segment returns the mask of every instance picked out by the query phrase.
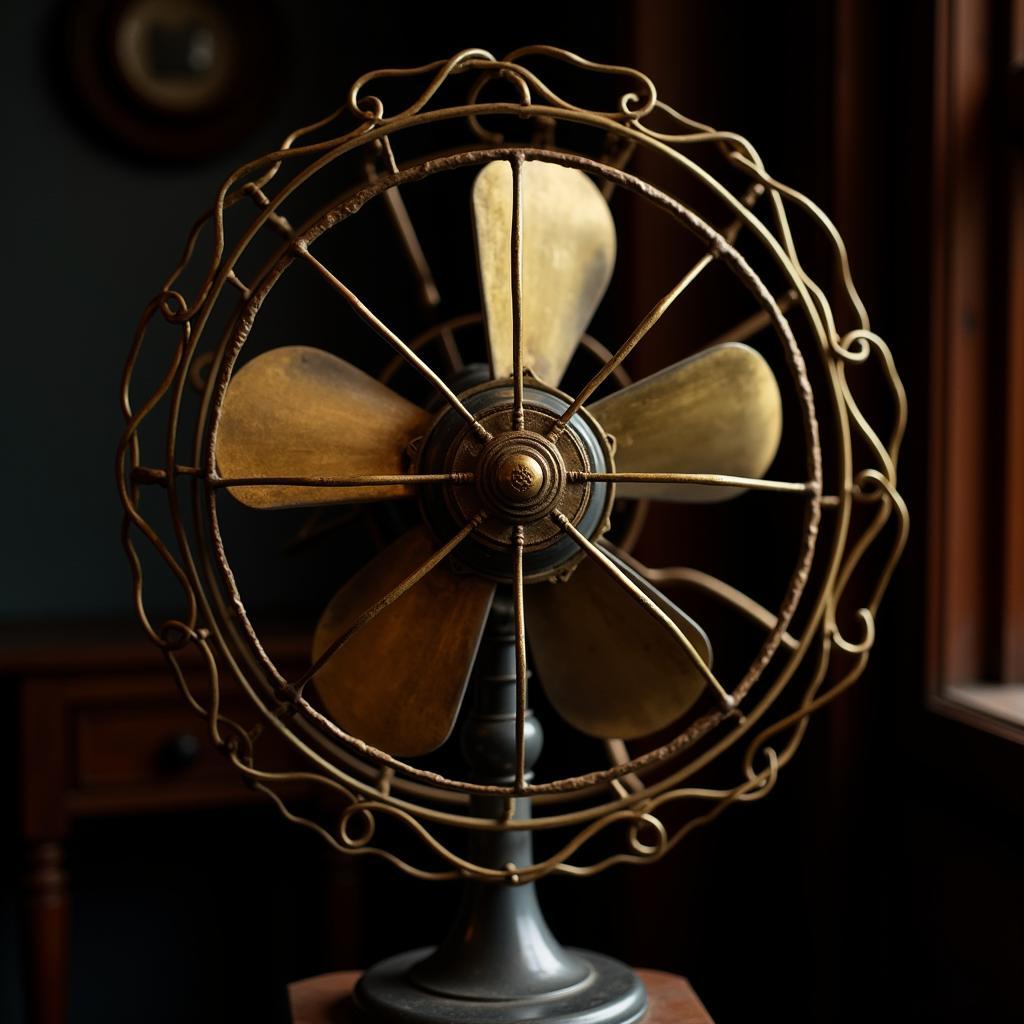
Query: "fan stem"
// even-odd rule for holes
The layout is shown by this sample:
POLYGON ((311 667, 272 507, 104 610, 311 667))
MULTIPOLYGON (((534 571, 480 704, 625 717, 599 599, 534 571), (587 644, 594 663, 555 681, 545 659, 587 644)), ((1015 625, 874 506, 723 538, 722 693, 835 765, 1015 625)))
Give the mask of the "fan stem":
MULTIPOLYGON (((553 1019, 566 1024, 631 1024, 642 1017, 646 1003, 643 987, 629 968, 600 954, 565 949, 556 939, 542 915, 534 883, 520 883, 515 867, 533 863, 532 832, 487 830, 474 832, 472 856, 477 863, 507 872, 507 883, 467 881, 453 927, 442 944, 427 956, 423 950, 404 954, 379 964, 364 975, 357 990, 357 1001, 370 1020, 412 1024, 517 1024, 525 1020, 553 1019)), ((522 751, 528 776, 541 751, 542 729, 531 712, 517 713, 520 694, 515 596, 507 590, 497 594, 482 644, 473 683, 473 704, 463 724, 462 742, 475 782, 508 785, 516 780, 518 751, 522 751), (524 741, 517 751, 517 719, 524 741)), ((502 796, 474 796, 473 812, 496 821, 530 817, 531 800, 521 797, 509 802, 502 796)))
MULTIPOLYGON (((438 950, 411 973, 419 986, 449 996, 473 999, 517 998, 545 995, 580 984, 589 974, 586 963, 560 946, 543 919, 533 884, 507 885, 469 881, 454 926, 438 950)), ((515 782, 519 757, 527 780, 542 747, 542 729, 528 708, 520 721, 515 599, 507 592, 497 594, 482 644, 473 686, 473 704, 462 730, 462 745, 475 782, 506 785, 515 782), (517 732, 522 729, 522 745, 517 744, 517 732)), ((532 836, 528 831, 481 832, 473 835, 473 859, 489 867, 514 871, 514 866, 533 863, 532 836)), ((499 819, 508 811, 503 797, 474 797, 474 811, 482 816, 499 819)), ((512 818, 529 817, 531 800, 518 798, 512 804, 512 818)))

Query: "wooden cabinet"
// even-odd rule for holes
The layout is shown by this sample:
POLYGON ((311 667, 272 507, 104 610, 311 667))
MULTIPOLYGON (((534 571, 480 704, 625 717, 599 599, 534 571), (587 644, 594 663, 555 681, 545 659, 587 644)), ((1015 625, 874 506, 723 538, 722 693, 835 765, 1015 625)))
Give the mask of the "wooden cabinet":
MULTIPOLYGON (((69 899, 65 847, 76 821, 84 818, 170 810, 233 806, 266 799, 246 786, 240 774, 209 741, 206 721, 194 713, 185 703, 160 654, 140 637, 138 628, 126 625, 123 629, 47 630, 0 634, 0 673, 17 691, 19 722, 19 775, 22 835, 26 848, 26 948, 27 990, 36 1024, 64 1024, 67 1018, 67 995, 69 899)), ((240 692, 224 695, 224 713, 241 721, 253 721, 256 713, 240 692)), ((264 766, 299 767, 298 755, 283 744, 264 751, 264 766)), ((282 638, 280 664, 301 664, 301 646, 282 638)))

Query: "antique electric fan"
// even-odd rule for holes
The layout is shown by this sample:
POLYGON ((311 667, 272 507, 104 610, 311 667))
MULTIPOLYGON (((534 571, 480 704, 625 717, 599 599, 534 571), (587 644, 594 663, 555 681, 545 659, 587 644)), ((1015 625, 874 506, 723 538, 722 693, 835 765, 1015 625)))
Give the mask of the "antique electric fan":
POLYGON ((468 880, 457 924, 440 948, 401 954, 364 974, 356 1001, 370 1020, 633 1022, 645 1014, 645 991, 627 967, 599 954, 562 949, 543 922, 531 882, 550 874, 589 875, 615 863, 653 861, 727 806, 766 795, 800 743, 809 715, 859 678, 874 640, 874 612, 905 538, 906 510, 895 488, 895 464, 905 399, 886 345, 870 330, 837 233, 815 204, 772 178, 745 139, 689 121, 659 100, 644 74, 533 46, 499 60, 479 49, 418 69, 380 71, 357 80, 343 108, 231 175, 189 237, 182 262, 146 309, 125 373, 119 476, 139 614, 213 738, 254 786, 341 851, 379 855, 420 878, 468 880), (353 567, 313 628, 309 667, 289 676, 268 656, 230 563, 231 532, 287 508, 352 508, 327 534, 353 567), (633 555, 649 503, 670 538, 712 517, 750 534, 762 519, 775 523, 752 596, 713 571, 734 543, 701 546, 702 566, 648 568, 633 555), (606 346, 586 332, 609 287, 617 285, 616 230, 643 215, 663 234, 668 286, 640 299, 650 312, 606 346), (397 282, 389 306, 373 308, 356 287, 349 228, 372 217, 375 237, 391 223, 402 243, 375 282, 416 271, 424 315, 418 335, 406 342, 393 325, 417 319, 397 282), (298 278, 337 293, 337 319, 316 336, 254 341, 276 295, 298 278), (719 340, 664 336, 673 305, 712 276, 733 323, 719 340), (177 617, 150 615, 142 564, 155 553, 184 595, 177 617), (539 76, 542 64, 569 86, 613 87, 619 99, 602 112, 562 98, 539 76), (575 733, 569 771, 544 752, 529 697, 540 699, 550 728, 575 733), (261 734, 278 732, 306 759, 305 772, 283 772, 261 762, 261 734), (479 302, 445 314, 431 264, 479 291, 479 302), (286 784, 299 777, 329 795, 318 818, 290 807, 286 784), (225 674, 250 698, 253 721, 228 720, 220 702, 225 674), (794 240, 804 231, 828 255, 817 282, 801 264, 794 240), (362 517, 373 525, 381 550, 360 557, 351 550, 362 517), (417 235, 414 217, 444 207, 444 231, 417 235), (862 386, 886 424, 877 432, 854 398, 862 386), (869 549, 882 548, 880 575, 857 571, 869 549), (370 334, 394 350, 390 365, 375 359, 370 334), (140 382, 142 352, 165 367, 140 382), (394 111, 368 89, 403 94, 394 111), (647 336, 666 358, 641 362, 647 336), (150 340, 157 323, 172 334, 168 345, 150 340))

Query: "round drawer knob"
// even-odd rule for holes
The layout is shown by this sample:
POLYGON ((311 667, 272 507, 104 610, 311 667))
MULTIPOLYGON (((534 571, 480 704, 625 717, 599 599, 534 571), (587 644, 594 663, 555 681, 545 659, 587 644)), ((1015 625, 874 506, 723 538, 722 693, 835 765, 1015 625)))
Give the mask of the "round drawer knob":
POLYGON ((161 766, 165 771, 181 771, 193 765, 198 759, 202 750, 201 739, 192 732, 181 732, 170 738, 161 748, 159 758, 161 766))

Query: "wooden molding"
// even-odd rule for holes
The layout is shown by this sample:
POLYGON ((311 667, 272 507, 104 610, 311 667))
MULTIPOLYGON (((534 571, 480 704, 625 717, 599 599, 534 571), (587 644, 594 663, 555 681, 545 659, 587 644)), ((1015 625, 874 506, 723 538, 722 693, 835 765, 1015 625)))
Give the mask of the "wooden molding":
MULTIPOLYGON (((1024 742, 1024 730, 956 700, 956 686, 981 681, 1020 681, 1024 667, 1024 390, 1024 194, 1020 155, 1011 153, 1004 85, 1011 47, 1005 4, 968 0, 943 0, 935 9, 934 64, 932 288, 930 367, 928 614, 926 674, 931 708, 1024 742)), ((1016 19, 1020 21, 1021 0, 1015 0, 1016 19)))

